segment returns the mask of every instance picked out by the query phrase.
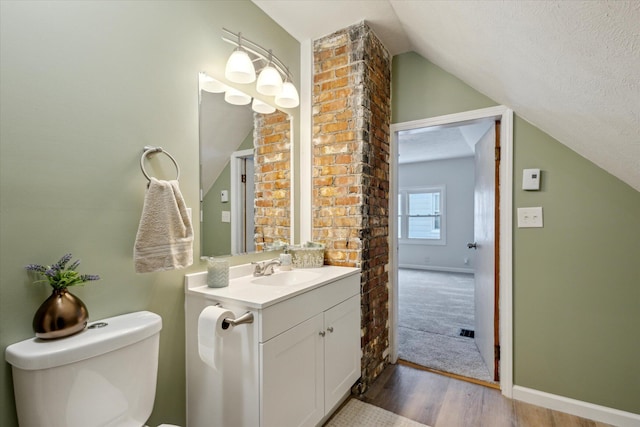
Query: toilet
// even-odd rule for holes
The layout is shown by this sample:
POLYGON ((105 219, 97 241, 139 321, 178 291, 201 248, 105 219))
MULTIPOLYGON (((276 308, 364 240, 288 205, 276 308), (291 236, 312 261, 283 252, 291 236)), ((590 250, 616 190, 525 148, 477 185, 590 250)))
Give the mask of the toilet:
MULTIPOLYGON (((159 347, 159 335, 163 322, 159 315, 146 311, 140 311, 92 322, 85 330, 72 336, 55 340, 30 339, 8 346, 5 353, 6 361, 12 365, 13 380, 18 421, 21 427, 143 427, 151 414, 155 398, 159 347)), ((167 423, 158 427, 173 427, 167 423)))

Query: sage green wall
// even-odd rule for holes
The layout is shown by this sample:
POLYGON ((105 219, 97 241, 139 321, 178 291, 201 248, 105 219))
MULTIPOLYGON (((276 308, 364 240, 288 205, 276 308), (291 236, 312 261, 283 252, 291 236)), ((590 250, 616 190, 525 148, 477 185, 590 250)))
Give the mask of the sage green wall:
MULTIPOLYGON (((640 226, 640 193, 569 149, 516 115, 514 126, 514 212, 517 207, 543 206, 544 229, 514 229, 513 255, 514 319, 514 384, 550 393, 640 414, 640 343, 637 328, 640 323, 640 226), (542 191, 528 192, 521 190, 522 168, 541 168, 542 191)), ((497 105, 493 101, 415 53, 408 53, 393 57, 392 110, 393 123, 397 123, 497 105)))
MULTIPOLYGON (((202 232, 203 246, 203 254, 210 256, 230 255, 231 251, 231 223, 221 221, 222 211, 230 211, 232 195, 230 191, 231 181, 230 163, 227 164, 203 199, 202 206, 202 214, 209 226, 204 226, 202 232), (220 201, 220 194, 223 189, 229 191, 229 201, 224 203, 220 201)), ((238 147, 237 151, 245 150, 254 148, 253 141, 253 128, 238 147)))
POLYGON ((202 216, 206 219, 202 227, 202 254, 208 256, 214 256, 229 255, 231 252, 231 222, 221 222, 222 211, 230 211, 231 200, 233 196, 230 192, 230 163, 227 163, 218 178, 207 193, 203 198, 202 207, 202 216), (229 190, 229 201, 225 203, 220 202, 220 195, 222 190, 229 190))
MULTIPOLYGON (((135 275, 131 256, 147 183, 138 167, 144 144, 161 145, 175 157, 182 169, 180 183, 183 194, 196 219, 199 201, 198 118, 198 72, 203 71, 222 79, 224 64, 233 47, 220 39, 223 26, 273 49, 299 79, 300 45, 250 1, 105 1, 77 2, 7 1, 0 2, 0 272, 0 348, 32 336, 31 321, 37 307, 50 294, 46 285, 32 285, 23 267, 29 263, 52 263, 67 251, 82 259, 81 272, 101 275, 102 280, 75 289, 75 293, 88 305, 91 320, 138 310, 152 310, 163 317, 156 405, 149 424, 170 423, 185 425, 184 308, 183 274, 204 269, 206 265, 199 262, 199 220, 195 224, 194 266, 187 270, 135 275)), ((10 367, 5 362, 0 370, 0 426, 16 426, 10 367)), ((159 177, 171 177, 174 172, 157 157, 148 162, 149 171, 159 177)), ((232 262, 246 262, 246 256, 232 262)))

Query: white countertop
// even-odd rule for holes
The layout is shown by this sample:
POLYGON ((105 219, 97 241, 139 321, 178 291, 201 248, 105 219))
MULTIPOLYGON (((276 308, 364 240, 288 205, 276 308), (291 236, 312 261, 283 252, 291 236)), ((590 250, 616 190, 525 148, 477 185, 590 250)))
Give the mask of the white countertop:
MULTIPOLYGON (((229 302, 244 305, 250 308, 263 309, 277 303, 348 276, 360 273, 360 269, 353 267, 325 266, 318 268, 293 269, 293 271, 316 273, 317 278, 296 284, 288 285, 267 285, 259 283, 262 277, 252 277, 253 266, 248 264, 230 268, 230 282, 228 287, 218 288, 211 288, 206 285, 207 271, 185 275, 185 294, 190 295, 199 295, 222 302, 229 302)), ((276 280, 289 272, 279 271, 276 267, 276 272, 271 276, 265 276, 276 280)))

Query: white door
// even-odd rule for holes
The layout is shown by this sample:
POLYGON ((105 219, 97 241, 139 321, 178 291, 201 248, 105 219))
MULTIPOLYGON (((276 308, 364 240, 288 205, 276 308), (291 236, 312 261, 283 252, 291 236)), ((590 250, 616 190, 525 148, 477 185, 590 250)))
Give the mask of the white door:
POLYGON ((495 341, 495 289, 495 273, 496 259, 495 255, 496 241, 495 237, 496 175, 496 136, 495 129, 493 126, 475 145, 475 180, 474 203, 474 236, 476 253, 475 258, 476 265, 475 270, 475 342, 492 378, 496 378, 494 346, 498 344, 495 341))

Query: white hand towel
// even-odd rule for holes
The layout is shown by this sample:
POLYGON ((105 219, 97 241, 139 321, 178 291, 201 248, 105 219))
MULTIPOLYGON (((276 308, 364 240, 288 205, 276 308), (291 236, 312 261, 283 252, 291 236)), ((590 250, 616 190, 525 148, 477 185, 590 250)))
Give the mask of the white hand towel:
POLYGON ((164 181, 151 178, 145 197, 143 209, 134 247, 135 272, 142 273, 168 270, 189 267, 193 262, 193 231, 191 221, 182 195, 179 188, 177 180, 164 181))

